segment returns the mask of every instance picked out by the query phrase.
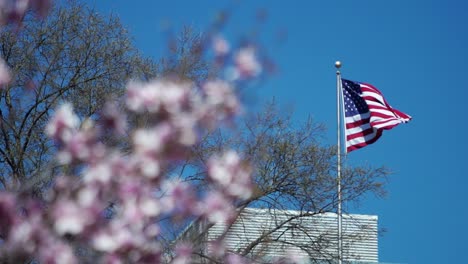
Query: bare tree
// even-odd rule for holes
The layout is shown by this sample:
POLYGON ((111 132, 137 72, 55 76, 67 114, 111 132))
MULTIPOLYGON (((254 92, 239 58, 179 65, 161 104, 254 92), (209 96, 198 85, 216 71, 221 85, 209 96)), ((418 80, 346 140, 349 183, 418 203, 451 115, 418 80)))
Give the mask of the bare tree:
MULTIPOLYGON (((321 144, 324 129, 322 125, 309 120, 302 125, 295 125, 292 120, 292 115, 281 111, 273 101, 257 114, 247 119, 234 133, 232 129, 226 130, 217 130, 208 135, 194 151, 198 159, 190 161, 188 165, 194 172, 186 177, 203 185, 204 168, 198 166, 205 163, 210 154, 222 149, 233 148, 245 154, 245 158, 251 162, 255 168, 254 179, 257 190, 249 201, 239 204, 239 216, 235 224, 236 234, 241 234, 242 225, 238 225, 239 221, 247 222, 253 218, 264 219, 263 223, 270 223, 262 228, 262 232, 249 239, 245 238, 246 243, 236 249, 237 254, 254 258, 262 257, 262 249, 275 247, 279 244, 299 248, 308 254, 312 260, 336 260, 336 227, 333 234, 316 230, 324 225, 311 225, 314 217, 329 212, 336 212, 337 203, 336 178, 337 161, 336 156, 336 147, 321 144), (246 215, 242 211, 249 207, 262 209, 260 216, 253 216, 257 211, 250 211, 246 215), (309 239, 295 240, 291 238, 293 233, 309 239), (285 210, 295 210, 293 214, 285 210)), ((385 194, 384 188, 389 171, 385 167, 346 166, 342 174, 342 189, 343 201, 348 204, 357 205, 364 196, 370 194, 381 196, 385 194)), ((365 235, 375 231, 364 225, 356 229, 355 232, 347 233, 344 240, 349 242, 363 240, 365 235)), ((203 232, 191 235, 191 239, 198 239, 202 245, 210 226, 205 226, 203 232)), ((222 237, 229 233, 232 227, 226 226, 223 232, 217 234, 222 237)), ((252 226, 246 225, 244 233, 252 232, 252 226)))
POLYGON ((155 75, 156 69, 154 62, 141 56, 133 45, 127 32, 115 16, 104 17, 84 5, 71 1, 67 7, 55 7, 45 20, 34 19, 32 14, 27 14, 24 19, 22 29, 18 31, 5 28, 0 32, 0 49, 1 55, 13 72, 13 81, 0 92, 0 171, 2 188, 8 188, 12 183, 23 184, 36 174, 45 172, 51 158, 50 151, 53 146, 46 138, 44 134, 45 123, 52 111, 59 102, 68 101, 74 104, 77 111, 81 117, 93 117, 106 100, 121 95, 126 82, 130 78, 149 78, 155 75))
POLYGON ((159 63, 160 71, 162 75, 178 77, 178 79, 199 82, 207 78, 209 74, 210 66, 204 57, 205 57, 207 37, 201 32, 197 32, 192 26, 184 26, 181 31, 174 35, 168 42, 169 46, 168 52, 165 57, 161 59, 159 63))

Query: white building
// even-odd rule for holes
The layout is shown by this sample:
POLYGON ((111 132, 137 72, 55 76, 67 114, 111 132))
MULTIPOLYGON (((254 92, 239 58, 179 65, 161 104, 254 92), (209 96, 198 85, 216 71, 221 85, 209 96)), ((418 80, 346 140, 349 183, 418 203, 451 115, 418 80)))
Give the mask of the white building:
MULTIPOLYGON (((210 226, 205 222, 194 222, 185 232, 182 239, 189 239, 197 244, 200 255, 205 255, 210 252, 209 241, 214 241, 223 236, 225 243, 230 251, 245 255, 262 263, 267 263, 274 259, 291 256, 301 259, 300 263, 333 263, 337 258, 337 215, 333 213, 312 214, 293 210, 274 210, 250 208, 246 208, 240 214, 237 219, 232 225, 218 224, 210 226)), ((344 263, 378 263, 378 217, 371 215, 343 215, 342 227, 343 247, 343 255, 344 263)), ((201 258, 200 263, 210 262, 201 258)))

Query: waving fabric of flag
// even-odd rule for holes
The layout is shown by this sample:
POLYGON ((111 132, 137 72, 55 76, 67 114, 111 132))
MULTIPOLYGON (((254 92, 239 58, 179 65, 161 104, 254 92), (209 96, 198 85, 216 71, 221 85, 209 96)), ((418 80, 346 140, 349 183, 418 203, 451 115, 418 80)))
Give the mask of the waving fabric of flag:
POLYGON ((342 88, 345 119, 346 150, 349 152, 373 143, 381 136, 384 129, 388 130, 401 123, 405 123, 411 120, 411 116, 401 112, 391 107, 386 101, 380 91, 370 84, 361 83, 343 79, 341 79, 342 83, 342 88))

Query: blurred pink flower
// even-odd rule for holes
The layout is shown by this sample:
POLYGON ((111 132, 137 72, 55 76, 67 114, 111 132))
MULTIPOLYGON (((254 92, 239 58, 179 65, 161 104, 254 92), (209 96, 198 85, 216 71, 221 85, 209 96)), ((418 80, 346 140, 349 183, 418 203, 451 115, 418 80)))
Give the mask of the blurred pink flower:
POLYGON ((30 0, 30 4, 33 10, 35 10, 39 15, 43 17, 47 14, 50 9, 52 5, 52 1, 54 0, 30 0))
POLYGON ((115 132, 119 135, 125 135, 125 134, 127 127, 127 123, 125 114, 119 110, 116 104, 108 102, 109 103, 106 103, 101 113, 101 122, 105 128, 109 128, 115 132))
POLYGON ((0 192, 0 237, 7 237, 11 226, 13 226, 17 221, 17 217, 15 213, 16 209, 16 201, 15 196, 9 193, 4 192, 0 192))
POLYGON ((60 143, 67 143, 71 139, 73 134, 77 129, 79 125, 79 118, 74 114, 72 104, 66 103, 60 106, 56 111, 54 115, 47 125, 46 128, 46 134, 51 138, 55 140, 60 143))
POLYGON ((190 89, 192 88, 190 83, 173 81, 162 79, 157 79, 152 81, 144 83, 145 82, 132 81, 127 86, 127 90, 126 103, 129 110, 136 112, 162 113, 166 112, 172 114, 177 114, 182 111, 183 107, 188 101, 190 89))
POLYGON ((253 185, 251 178, 251 168, 243 161, 242 161, 235 151, 227 151, 221 156, 215 156, 211 157, 207 164, 208 168, 208 177, 224 189, 226 193, 232 196, 243 199, 248 199, 252 195, 253 185))
POLYGON ((100 200, 98 187, 95 185, 87 185, 86 188, 82 188, 77 192, 76 201, 79 206, 83 208, 100 207, 104 207, 100 205, 103 203, 100 200))
POLYGON ((52 215, 54 222, 54 228, 59 235, 63 235, 67 234, 76 235, 81 233, 85 228, 87 226, 95 222, 95 221, 98 216, 93 214, 93 212, 88 210, 84 207, 80 207, 75 201, 64 199, 60 199, 59 201, 55 202, 54 207, 50 210, 52 210, 52 215))
POLYGON ((11 73, 9 68, 3 59, 0 59, 0 89, 2 88, 11 81, 11 73))
POLYGON ((235 209, 232 203, 232 200, 228 199, 220 192, 215 190, 216 191, 210 191, 206 196, 200 203, 198 207, 199 213, 203 215, 206 219, 212 223, 228 223, 234 220, 235 214, 235 209))
POLYGON ((226 40, 226 39, 221 36, 217 35, 219 36, 214 37, 213 42, 213 49, 215 53, 216 56, 224 56, 228 54, 230 50, 230 48, 229 44, 226 40))
POLYGON ((234 58, 235 62, 236 68, 241 78, 249 78, 254 77, 260 74, 262 70, 262 67, 257 58, 256 49, 252 46, 248 46, 243 48, 242 48, 236 53, 234 58))
POLYGON ((161 213, 163 208, 162 207, 159 200, 157 200, 151 197, 144 197, 139 200, 139 205, 138 203, 139 208, 144 215, 148 217, 153 217, 157 216, 161 213))
POLYGON ((225 259, 226 264, 248 264, 249 262, 248 260, 239 255, 235 254, 229 254, 225 259))
POLYGON ((40 262, 44 263, 57 264, 67 263, 71 264, 78 263, 78 262, 72 249, 65 243, 59 240, 55 240, 47 242, 41 245, 39 252, 39 258, 40 262))
POLYGON ((189 113, 190 114, 181 113, 177 117, 172 123, 177 132, 176 140, 178 145, 180 145, 183 147, 187 147, 191 146, 195 144, 197 139, 196 127, 198 121, 194 115, 189 113))
MULTIPOLYGON (((137 129, 133 135, 133 147, 138 159, 145 160, 149 167, 143 167, 142 169, 149 172, 154 170, 149 168, 157 169, 159 173, 159 167, 163 160, 178 160, 184 157, 187 152, 187 148, 195 144, 197 139, 196 128, 197 122, 193 116, 182 114, 175 119, 162 122, 151 128, 137 129), (158 167, 152 166, 154 165, 158 165, 158 167)), ((138 164, 141 162, 135 162, 138 164)))
POLYGON ((216 239, 218 240, 210 241, 209 240, 208 245, 207 247, 208 251, 216 257, 221 257, 225 255, 227 250, 226 245, 223 239, 216 239))
POLYGON ((198 212, 196 209, 198 200, 193 189, 193 187, 185 182, 182 182, 178 180, 166 180, 163 184, 162 190, 166 193, 162 199, 161 203, 162 201, 165 210, 172 213, 174 216, 184 217, 192 215, 196 215, 198 212))
POLYGON ((132 157, 132 161, 139 175, 146 177, 149 179, 158 179, 162 171, 162 166, 161 161, 156 157, 159 157, 159 155, 155 156, 156 155, 142 154, 134 154, 132 157))
POLYGON ((8 238, 5 242, 5 249, 9 252, 17 252, 21 254, 28 255, 39 252, 44 248, 41 245, 48 242, 49 240, 53 239, 50 230, 46 228, 44 222, 45 218, 40 210, 28 210, 25 208, 28 214, 27 218, 22 218, 13 225, 9 227, 10 229, 10 234, 8 238))
POLYGON ((205 107, 204 118, 210 120, 217 120, 231 118, 240 113, 241 107, 233 88, 228 82, 221 80, 212 80, 207 82, 203 86, 203 90, 206 96, 204 107, 205 107))
POLYGON ((29 0, 1 0, 0 2, 1 18, 1 22, 2 24, 11 23, 20 23, 23 16, 27 9, 29 5, 29 0))
POLYGON ((98 141, 97 136, 97 132, 94 126, 93 122, 88 119, 83 124, 80 130, 68 130, 67 140, 63 142, 62 147, 59 151, 57 158, 60 164, 68 164, 79 161, 88 163, 89 165, 101 160, 105 156, 106 152, 106 148, 104 144, 98 141))
POLYGON ((129 234, 125 228, 123 228, 115 233, 108 231, 100 231, 93 237, 92 244, 95 249, 104 252, 113 252, 117 251, 122 244, 122 241, 129 239, 130 239, 131 235, 129 234))
POLYGON ((173 127, 169 124, 165 122, 165 123, 160 124, 153 128, 137 129, 132 136, 135 154, 136 153, 147 155, 156 156, 160 155, 163 151, 168 142, 170 141, 174 134, 173 127))
POLYGON ((193 250, 192 245, 186 242, 180 242, 182 243, 178 243, 175 247, 175 252, 176 256, 171 262, 171 264, 187 264, 192 263, 191 258, 191 257, 193 250))
POLYGON ((104 264, 121 264, 125 263, 123 259, 118 255, 113 253, 109 254, 107 254, 103 257, 102 262, 104 264))
POLYGON ((105 227, 101 228, 96 232, 94 233, 91 241, 92 245, 95 249, 99 251, 111 253, 126 249, 137 248, 138 246, 142 246, 145 242, 144 238, 140 232, 135 232, 140 228, 136 226, 131 226, 126 222, 118 219, 114 219, 105 227))
POLYGON ((23 17, 28 9, 34 10, 41 16, 45 16, 49 10, 52 4, 50 0, 0 0, 0 8, 1 12, 0 21, 3 24, 8 23, 12 23, 21 24, 23 17))
POLYGON ((84 171, 84 181, 89 183, 90 182, 98 182, 104 184, 108 184, 110 181, 113 175, 113 171, 112 164, 105 160, 102 161, 94 165, 92 165, 84 171))

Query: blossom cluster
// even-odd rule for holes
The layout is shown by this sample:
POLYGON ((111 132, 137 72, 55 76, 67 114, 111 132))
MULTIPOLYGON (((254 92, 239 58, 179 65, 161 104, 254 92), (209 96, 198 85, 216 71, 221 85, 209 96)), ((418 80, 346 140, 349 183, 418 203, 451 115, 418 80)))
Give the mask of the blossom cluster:
POLYGON ((193 186, 188 183, 166 175, 167 166, 184 158, 198 139, 198 134, 207 124, 212 125, 237 113, 239 105, 230 85, 222 80, 208 81, 201 90, 191 84, 163 79, 157 79, 146 83, 129 82, 126 99, 126 108, 131 112, 142 112, 155 117, 157 121, 150 127, 135 128, 123 132, 131 135, 131 150, 125 153, 114 146, 103 144, 104 129, 119 134, 127 127, 124 116, 115 106, 108 106, 102 111, 105 117, 96 122, 88 119, 81 122, 70 104, 63 104, 55 112, 46 129, 46 133, 58 146, 57 160, 63 165, 75 169, 78 175, 63 175, 57 178, 44 204, 3 192, 0 197, 0 217, 3 221, 1 235, 5 239, 2 254, 12 258, 20 256, 36 257, 43 263, 77 263, 70 240, 79 245, 86 245, 103 256, 99 259, 105 263, 160 263, 164 258, 158 239, 162 228, 156 221, 164 216, 175 220, 181 218, 204 218, 212 223, 233 221, 236 213, 233 203, 238 200, 249 198, 252 192, 251 169, 234 151, 228 151, 214 156, 207 165, 211 185, 204 194, 197 194, 193 186), (106 218, 103 213, 111 202, 115 211, 112 217, 106 218), (56 248, 60 254, 50 254, 51 247, 56 248), (17 212, 20 203, 22 212, 17 212))
MULTIPOLYGON (((176 177, 169 175, 171 165, 177 164, 187 158, 203 132, 233 118, 241 112, 242 108, 235 92, 237 82, 220 78, 209 79, 200 84, 169 78, 157 78, 146 82, 135 80, 128 82, 122 106, 112 102, 104 105, 98 119, 82 118, 75 113, 71 104, 64 103, 55 110, 45 129, 45 133, 55 144, 57 149, 56 160, 62 168, 50 186, 46 188, 45 200, 36 199, 23 193, 0 191, 0 259, 10 262, 38 261, 42 263, 78 263, 81 257, 92 257, 99 263, 189 263, 193 249, 189 243, 176 243, 170 254, 164 250, 161 240, 164 226, 160 220, 167 219, 176 222, 182 219, 203 219, 211 223, 234 221, 237 213, 235 204, 252 196, 253 188, 251 166, 236 152, 229 150, 215 154, 206 165, 208 186, 201 192, 184 179, 183 174, 176 177), (127 116, 145 115, 151 121, 144 126, 137 126, 128 121, 127 116), (109 133, 128 141, 124 144, 112 144, 105 140, 109 133)), ((216 61, 232 54, 233 60, 231 65, 224 65, 226 69, 234 69, 236 79, 246 80, 257 76, 262 71, 255 50, 251 45, 232 51, 226 40, 216 36, 213 48, 216 61)), ((8 1, 0 1, 1 18, 2 23, 18 22, 27 8, 33 8, 43 15, 50 3, 46 0, 28 0, 8 1)), ((12 78, 9 68, 0 60, 0 86, 8 84, 12 78)), ((227 263, 244 263, 246 259, 224 252, 215 256, 227 263)))

